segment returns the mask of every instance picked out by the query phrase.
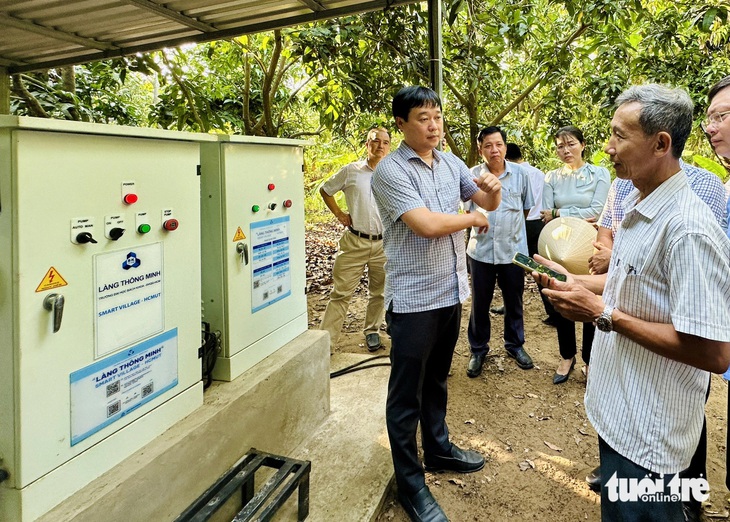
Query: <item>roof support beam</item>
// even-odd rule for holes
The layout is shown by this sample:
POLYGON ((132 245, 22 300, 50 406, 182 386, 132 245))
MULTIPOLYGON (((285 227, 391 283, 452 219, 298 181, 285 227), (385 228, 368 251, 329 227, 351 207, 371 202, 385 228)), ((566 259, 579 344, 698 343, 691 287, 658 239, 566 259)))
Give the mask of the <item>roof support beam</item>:
MULTIPOLYGON (((352 6, 314 11, 310 13, 257 23, 253 21, 222 30, 218 30, 185 37, 172 38, 163 42, 157 42, 121 48, 117 46, 95 52, 87 47, 98 48, 102 42, 96 42, 96 46, 86 45, 87 49, 71 57, 56 59, 50 59, 42 62, 21 64, 15 63, 6 67, 11 74, 40 70, 67 65, 75 65, 99 60, 116 58, 141 53, 156 51, 164 47, 175 47, 186 44, 228 39, 246 34, 250 34, 340 17, 354 15, 364 12, 379 10, 387 10, 396 6, 414 3, 414 0, 375 0, 370 2, 363 2, 352 6)), ((4 22, 4 17, 0 14, 0 28, 4 22)), ((139 0, 124 0, 129 2, 139 0)))
POLYGON ((191 28, 207 33, 214 32, 216 28, 208 24, 201 22, 196 19, 185 15, 178 11, 173 10, 156 3, 149 0, 122 0, 124 3, 133 5, 145 10, 153 12, 158 15, 174 21, 191 28))
POLYGON ((300 3, 304 4, 313 11, 317 12, 320 11, 324 11, 327 9, 321 4, 315 0, 299 0, 300 3))
POLYGON ((10 113, 10 76, 8 73, 7 69, 0 67, 0 115, 10 113))
POLYGON ((430 80, 432 89, 437 93, 440 99, 443 99, 443 66, 442 57, 443 53, 442 36, 442 2, 439 0, 428 0, 428 22, 430 67, 429 68, 430 80))
POLYGON ((75 34, 62 31, 47 27, 28 21, 19 19, 12 16, 0 14, 0 26, 12 27, 51 38, 76 44, 84 47, 101 50, 112 50, 117 48, 114 45, 96 40, 82 37, 75 34))

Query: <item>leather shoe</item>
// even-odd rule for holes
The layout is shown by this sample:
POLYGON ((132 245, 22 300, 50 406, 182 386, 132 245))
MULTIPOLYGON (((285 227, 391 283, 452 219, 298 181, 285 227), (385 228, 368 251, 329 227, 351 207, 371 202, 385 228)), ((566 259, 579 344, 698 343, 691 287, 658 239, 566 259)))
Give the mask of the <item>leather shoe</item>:
POLYGON ((586 481, 588 485, 591 490, 596 492, 600 492, 601 488, 601 483, 600 466, 598 466, 589 473, 586 477, 586 481))
POLYGON ((566 374, 561 374, 556 371, 553 377, 553 384, 557 385, 563 383, 567 381, 570 374, 574 368, 576 361, 575 355, 572 359, 571 364, 566 374))
POLYGON ((450 455, 444 456, 424 456, 424 464, 425 470, 430 472, 443 471, 455 471, 461 473, 469 473, 481 470, 485 464, 485 458, 480 454, 471 450, 463 450, 452 443, 450 455))
POLYGON ((505 311, 505 306, 503 305, 499 307, 494 307, 490 308, 490 312, 499 315, 504 315, 505 311))
POLYGON ((533 368, 534 364, 531 358, 525 351, 523 347, 517 347, 519 348, 506 349, 508 355, 516 360, 518 366, 523 369, 527 370, 533 368))
POLYGON ((426 485, 416 493, 412 495, 398 495, 399 501, 412 522, 448 522, 448 519, 426 485))
POLYGON ((686 501, 682 502, 682 506, 684 517, 685 522, 700 522, 701 518, 702 508, 700 503, 696 501, 686 501))
POLYGON ((481 354, 472 354, 468 364, 466 373, 468 377, 473 378, 477 377, 481 374, 486 355, 486 352, 481 354))
POLYGON ((380 337, 378 333, 371 333, 366 335, 366 341, 367 347, 370 352, 374 352, 378 350, 381 346, 381 342, 380 337))

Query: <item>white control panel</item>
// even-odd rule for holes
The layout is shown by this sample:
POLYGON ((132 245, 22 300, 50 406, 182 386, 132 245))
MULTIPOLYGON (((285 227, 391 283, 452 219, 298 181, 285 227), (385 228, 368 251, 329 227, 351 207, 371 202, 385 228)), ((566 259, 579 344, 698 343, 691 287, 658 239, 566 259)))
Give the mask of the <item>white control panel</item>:
POLYGON ((0 360, 0 467, 10 474, 0 485, 0 520, 29 521, 41 515, 147 443, 202 404, 200 348, 200 246, 199 141, 210 138, 200 135, 5 116, 0 117, 0 337, 4 340, 0 360))
POLYGON ((307 141, 226 136, 218 143, 201 144, 202 267, 204 319, 211 323, 212 330, 221 330, 222 352, 216 363, 213 375, 215 379, 231 381, 307 329, 306 282, 304 235, 303 147, 307 141))

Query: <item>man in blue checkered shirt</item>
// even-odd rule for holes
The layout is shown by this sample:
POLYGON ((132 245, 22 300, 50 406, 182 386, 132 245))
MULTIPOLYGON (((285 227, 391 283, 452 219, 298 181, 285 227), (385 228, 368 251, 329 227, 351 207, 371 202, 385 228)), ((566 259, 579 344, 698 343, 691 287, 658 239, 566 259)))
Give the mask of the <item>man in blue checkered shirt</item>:
POLYGON ((400 501, 411 520, 443 521, 448 520, 426 485, 424 471, 418 457, 416 434, 420 420, 425 468, 430 471, 448 470, 466 473, 477 471, 484 466, 484 458, 477 452, 458 448, 450 442, 446 422, 447 378, 460 328, 461 304, 469 295, 463 230, 473 225, 483 234, 488 228, 487 216, 479 212, 458 214, 459 201, 471 200, 486 210, 495 210, 501 202, 501 183, 488 171, 476 180, 465 164, 454 155, 436 150, 443 136, 443 124, 440 99, 433 90, 415 86, 401 89, 394 98, 392 106, 396 127, 405 135, 400 147, 379 163, 373 176, 372 187, 384 227, 384 248, 387 260, 385 297, 386 319, 392 341, 390 375, 386 408, 386 419, 400 501))
MULTIPOLYGON (((730 160, 730 74, 721 79, 710 88, 708 94, 708 101, 709 105, 706 111, 706 116, 701 124, 701 128, 706 134, 716 154, 721 157, 730 160)), ((730 488, 730 453, 726 452, 726 486, 730 488)), ((728 412, 730 415, 730 387, 728 393, 728 412)), ((725 231, 730 238, 730 224, 725 231)), ((727 204, 727 211, 730 215, 730 199, 727 204)), ((730 428, 727 432, 728 441, 730 442, 730 428)), ((730 370, 723 375, 726 379, 730 370)))

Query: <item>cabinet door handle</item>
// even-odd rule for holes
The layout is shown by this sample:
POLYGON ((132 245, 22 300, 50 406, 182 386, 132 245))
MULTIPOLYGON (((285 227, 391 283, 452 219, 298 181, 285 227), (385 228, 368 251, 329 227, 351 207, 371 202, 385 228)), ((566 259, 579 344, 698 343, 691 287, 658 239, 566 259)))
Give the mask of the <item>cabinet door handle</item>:
POLYGON ((53 312, 53 334, 59 331, 61 326, 65 301, 64 295, 53 293, 46 296, 43 302, 44 309, 53 312))
POLYGON ((248 247, 247 243, 239 242, 236 246, 237 253, 241 255, 242 264, 247 265, 249 264, 249 256, 248 247))

